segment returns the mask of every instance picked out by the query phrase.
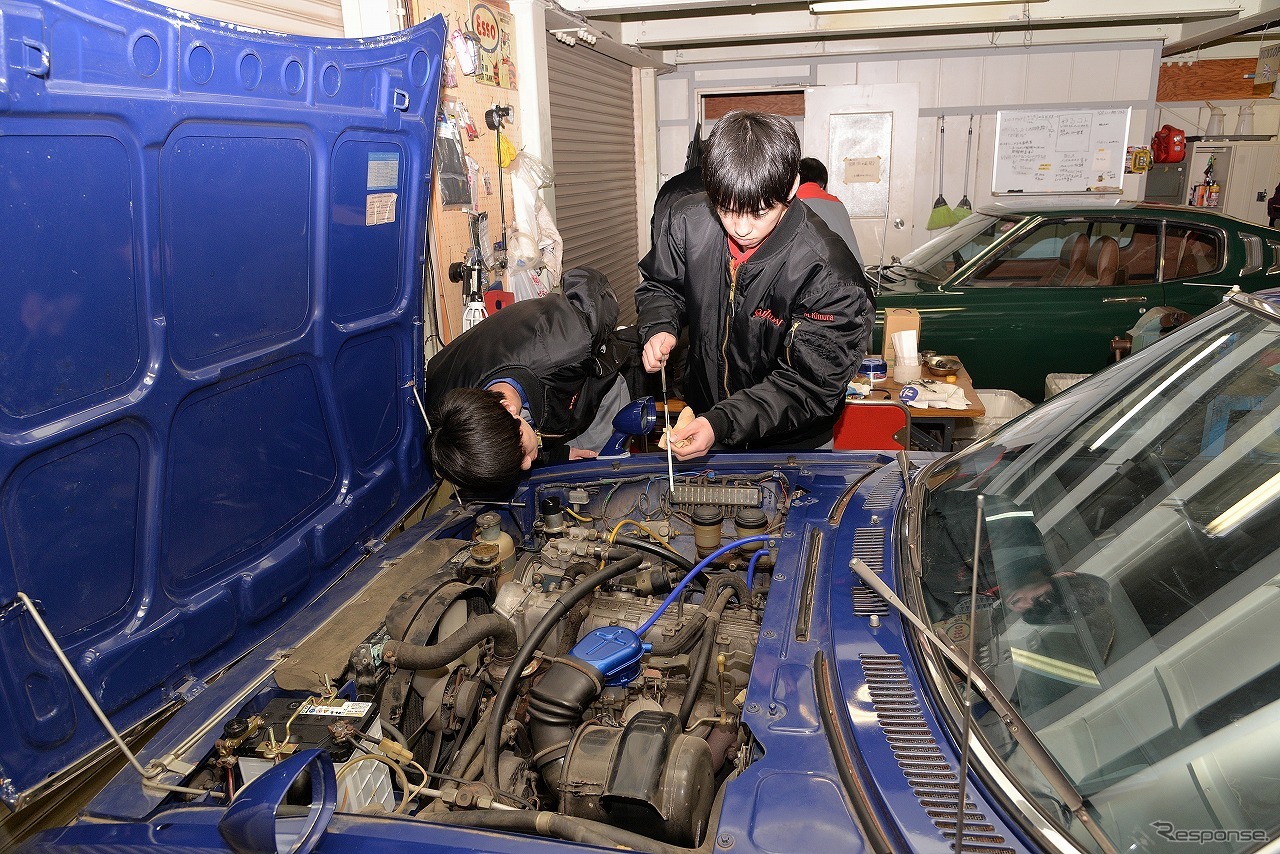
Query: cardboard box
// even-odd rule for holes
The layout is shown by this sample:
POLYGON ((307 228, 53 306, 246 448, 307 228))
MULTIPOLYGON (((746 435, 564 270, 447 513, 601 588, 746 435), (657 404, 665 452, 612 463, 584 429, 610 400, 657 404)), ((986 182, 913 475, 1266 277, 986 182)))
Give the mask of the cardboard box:
POLYGON ((912 329, 916 331, 917 344, 918 348, 928 347, 922 340, 920 334, 920 318, 918 310, 903 308, 891 308, 885 310, 884 335, 884 355, 888 369, 891 375, 896 361, 896 356, 892 340, 892 335, 897 332, 912 329))

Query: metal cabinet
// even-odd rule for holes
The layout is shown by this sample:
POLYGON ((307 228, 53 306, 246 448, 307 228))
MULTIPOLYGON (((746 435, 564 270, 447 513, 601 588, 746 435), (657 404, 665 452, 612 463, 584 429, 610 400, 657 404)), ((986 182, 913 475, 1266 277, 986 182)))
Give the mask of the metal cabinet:
POLYGON ((1189 143, 1186 157, 1179 163, 1153 165, 1147 176, 1144 200, 1188 206, 1194 197, 1194 189, 1203 179, 1210 155, 1214 158, 1214 176, 1221 189, 1215 205, 1201 205, 1249 222, 1267 225, 1266 201, 1280 180, 1280 144, 1267 137, 1262 139, 1229 139, 1197 140, 1189 143))

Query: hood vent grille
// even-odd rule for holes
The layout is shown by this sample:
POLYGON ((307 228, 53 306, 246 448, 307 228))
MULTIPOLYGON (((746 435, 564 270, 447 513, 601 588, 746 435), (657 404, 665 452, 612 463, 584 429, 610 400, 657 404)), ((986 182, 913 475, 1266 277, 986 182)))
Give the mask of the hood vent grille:
POLYGON ((860 528, 855 531, 853 550, 853 557, 860 559, 871 569, 878 573, 883 570, 885 529, 878 527, 860 528))
POLYGON ((863 586, 852 588, 853 613, 857 617, 868 617, 872 615, 887 616, 889 612, 889 608, 886 602, 873 589, 863 586))
POLYGON ((896 469, 882 477, 864 502, 864 510, 881 510, 890 508, 895 505, 902 488, 902 481, 901 476, 896 469))
MULTIPOLYGON (((956 817, 960 785, 958 775, 939 749, 921 712, 920 702, 908 679, 900 657, 895 655, 860 655, 873 708, 892 751, 910 786, 930 819, 947 840, 956 839, 956 817)), ((961 851, 979 854, 1015 854, 1006 839, 972 801, 966 798, 961 851)))
MULTIPOLYGON (((886 534, 885 529, 879 527, 857 528, 854 535, 853 554, 854 559, 860 560, 875 572, 880 573, 884 568, 884 543, 886 534)), ((873 615, 886 616, 889 612, 888 605, 881 596, 868 586, 855 579, 855 585, 852 589, 853 612, 855 616, 868 617, 873 615)))

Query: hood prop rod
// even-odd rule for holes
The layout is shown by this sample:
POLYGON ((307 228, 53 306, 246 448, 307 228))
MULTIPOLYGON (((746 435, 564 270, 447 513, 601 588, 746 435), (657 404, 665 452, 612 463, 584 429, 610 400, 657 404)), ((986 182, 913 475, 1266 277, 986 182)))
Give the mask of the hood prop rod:
POLYGON ((62 666, 88 705, 127 760, 143 779, 144 787, 180 794, 204 796, 213 794, 207 790, 160 783, 153 778, 167 770, 162 766, 154 765, 144 768, 85 685, 38 611, 36 604, 24 593, 20 591, 15 596, 18 603, 25 607, 62 666))

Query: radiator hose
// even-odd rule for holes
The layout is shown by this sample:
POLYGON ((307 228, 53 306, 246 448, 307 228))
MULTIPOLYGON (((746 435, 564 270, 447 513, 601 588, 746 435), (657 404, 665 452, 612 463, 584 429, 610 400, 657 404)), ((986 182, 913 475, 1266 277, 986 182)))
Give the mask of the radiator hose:
POLYGON ((386 642, 383 649, 383 660, 401 669, 414 670, 431 670, 445 665, 457 659, 486 638, 494 638, 493 657, 498 664, 508 664, 518 652, 517 632, 511 621, 500 614, 490 613, 470 618, 464 626, 434 645, 424 646, 393 640, 386 642))

